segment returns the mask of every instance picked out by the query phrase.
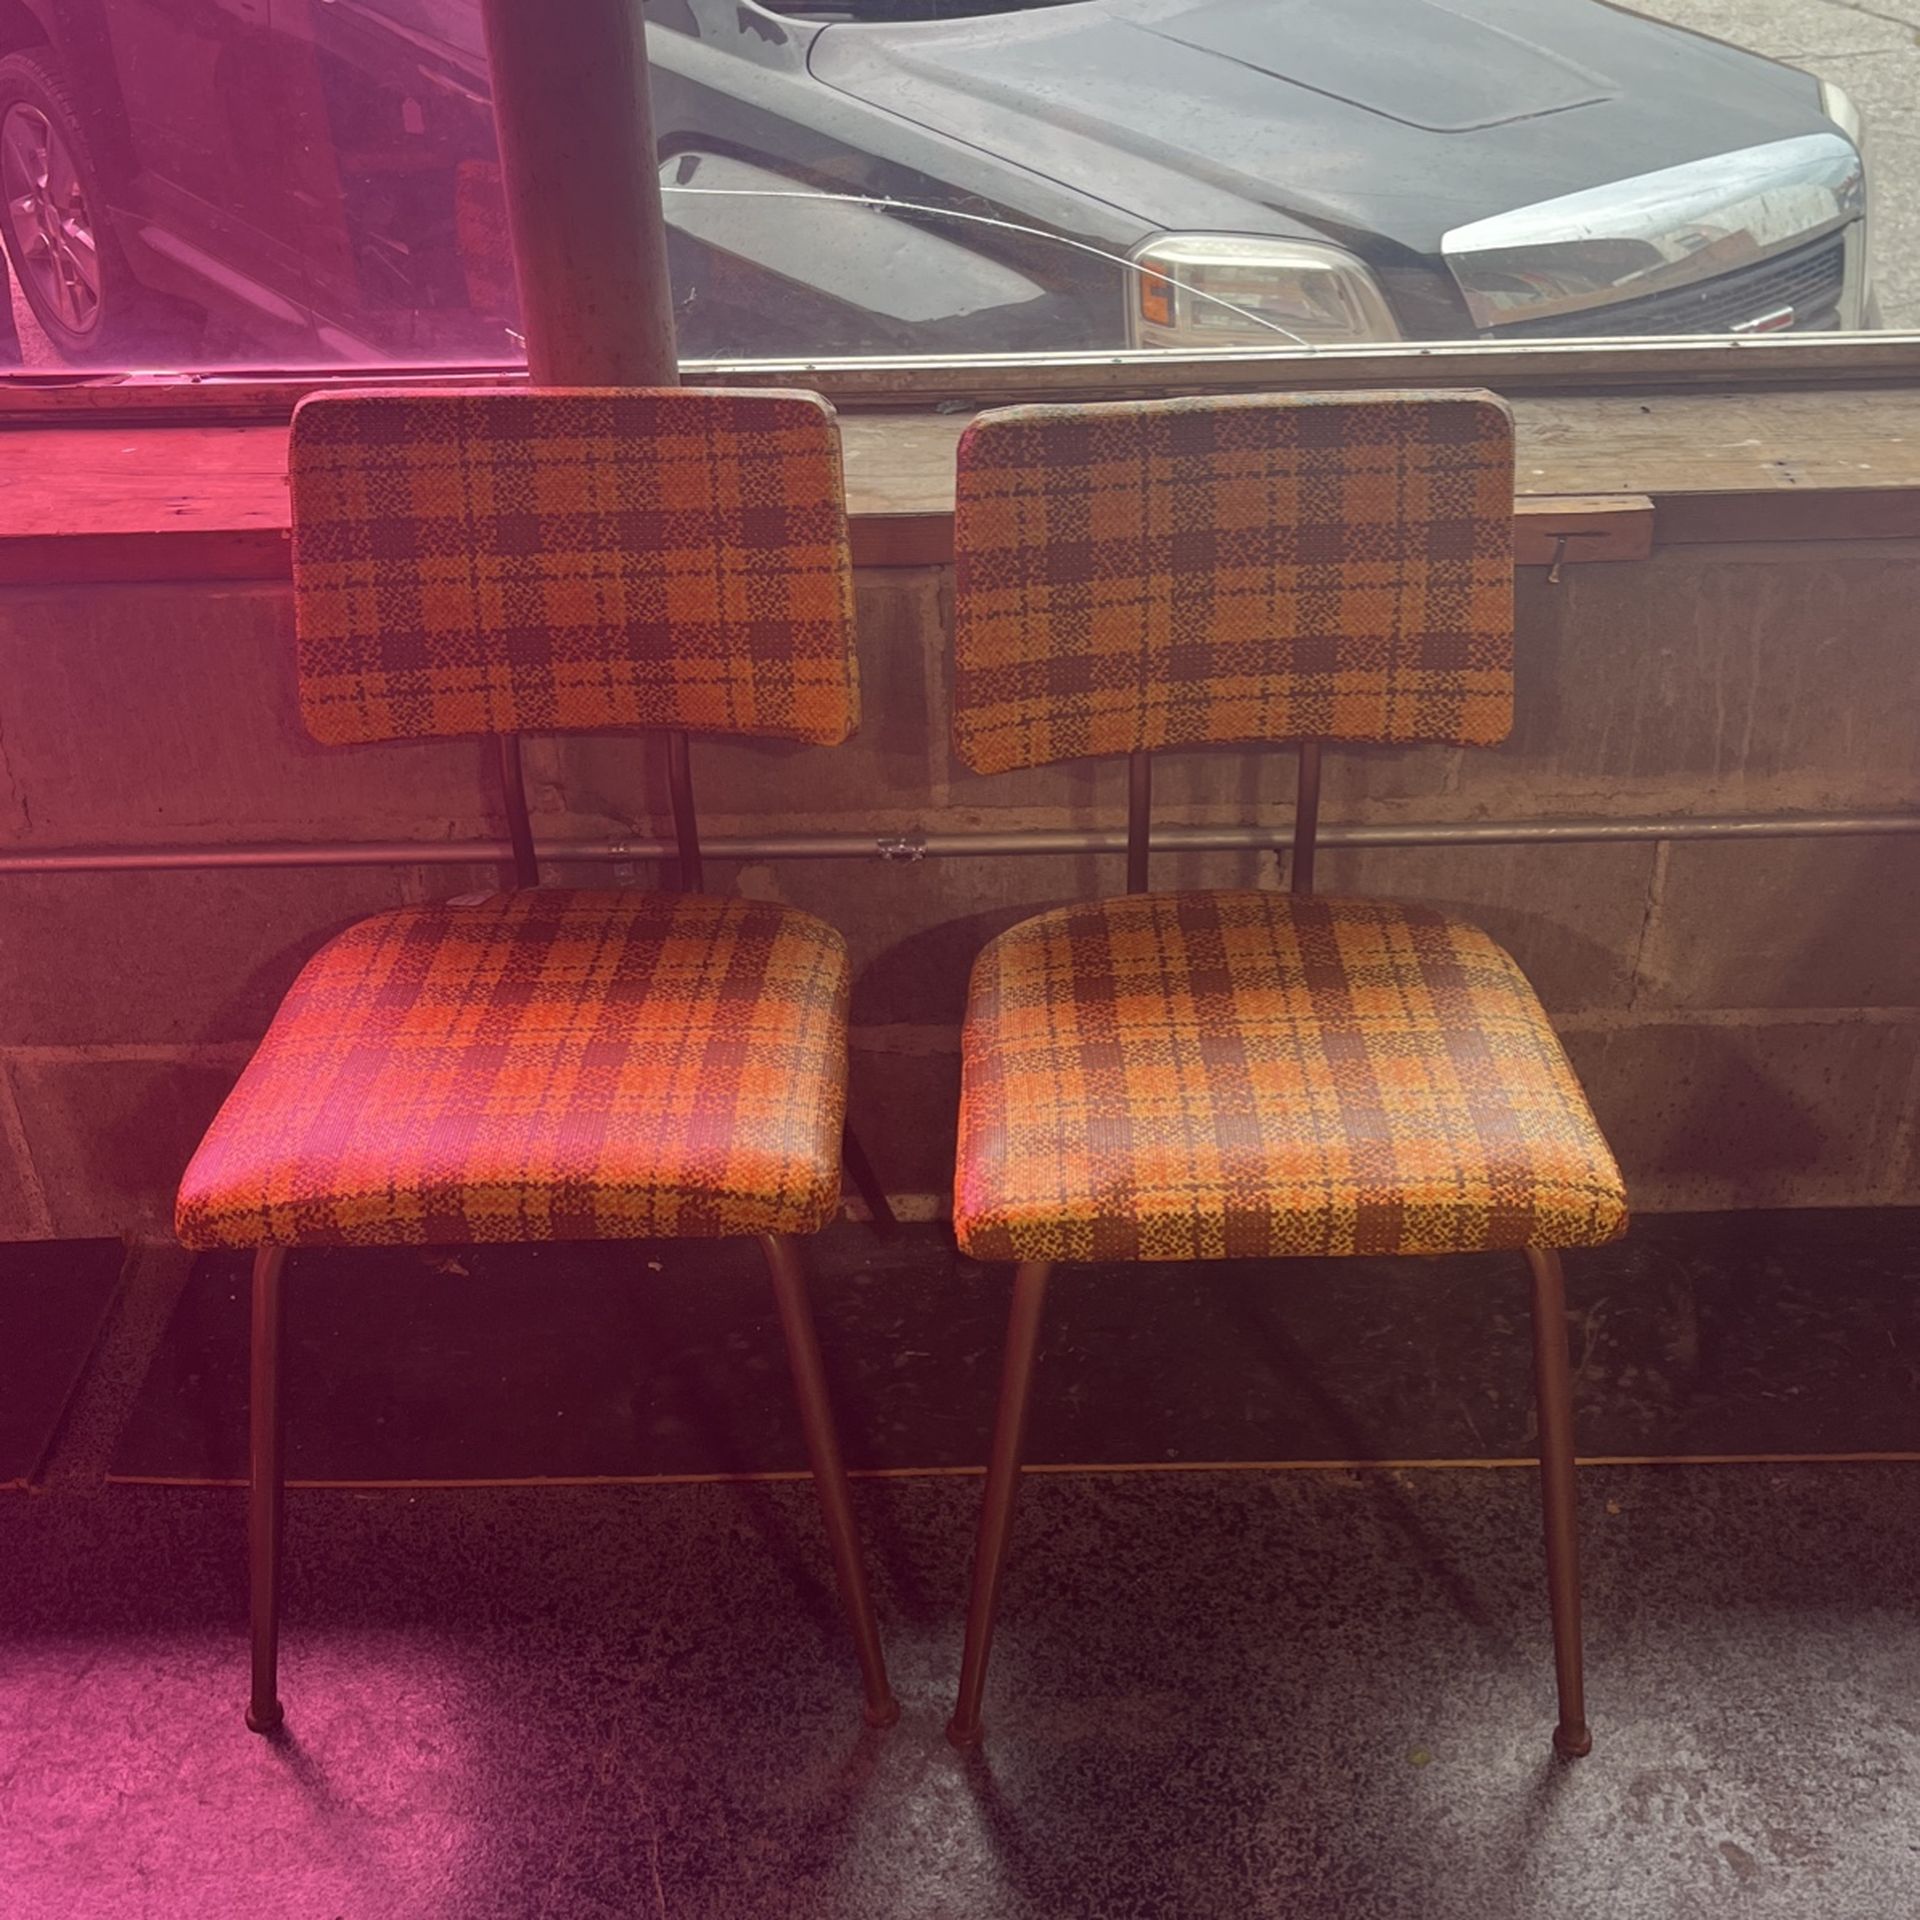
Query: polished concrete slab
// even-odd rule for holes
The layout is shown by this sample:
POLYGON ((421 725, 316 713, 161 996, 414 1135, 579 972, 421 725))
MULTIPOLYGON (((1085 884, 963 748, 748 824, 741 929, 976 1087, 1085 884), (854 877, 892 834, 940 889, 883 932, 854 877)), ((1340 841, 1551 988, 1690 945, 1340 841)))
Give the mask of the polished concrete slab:
POLYGON ((1905 1920, 1920 1900, 1920 1466, 1590 1469, 1585 1473, 1594 1754, 1571 1766, 1550 1756, 1551 1680, 1532 1476, 1519 1470, 1059 1475, 1030 1482, 1012 1569, 983 1754, 963 1758, 943 1741, 977 1481, 953 1478, 864 1482, 858 1494, 904 1717, 891 1731, 866 1731, 814 1509, 804 1485, 304 1494, 291 1503, 283 1742, 245 1732, 241 1501, 224 1491, 65 1488, 0 1510, 0 1907, 14 1920, 144 1915, 451 1916, 1175 1916, 1741 1916, 1905 1920))
MULTIPOLYGON (((282 1740, 245 1732, 245 1514, 234 1489, 109 1485, 103 1474, 188 1286, 183 1263, 153 1256, 135 1267, 36 1491, 0 1503, 0 1914, 7 1920, 169 1920, 176 1916, 458 1920, 664 1915, 699 1920, 1109 1920, 1109 1916, 1397 1916, 1439 1920, 1908 1920, 1920 1907, 1920 1462, 1584 1468, 1591 1757, 1557 1761, 1535 1475, 1528 1469, 1133 1469, 1036 1474, 1024 1492, 980 1754, 946 1745, 979 1480, 966 1473, 861 1480, 855 1491, 903 1718, 884 1733, 867 1729, 814 1500, 806 1483, 296 1492, 289 1504, 282 1740)), ((1849 1340, 1855 1377, 1877 1385, 1887 1333, 1860 1307, 1849 1340)), ((1888 1263, 1906 1257, 1910 1215, 1858 1221, 1859 1272, 1876 1233, 1888 1263)), ((1061 1374, 1086 1386, 1069 1339, 1061 1374)))

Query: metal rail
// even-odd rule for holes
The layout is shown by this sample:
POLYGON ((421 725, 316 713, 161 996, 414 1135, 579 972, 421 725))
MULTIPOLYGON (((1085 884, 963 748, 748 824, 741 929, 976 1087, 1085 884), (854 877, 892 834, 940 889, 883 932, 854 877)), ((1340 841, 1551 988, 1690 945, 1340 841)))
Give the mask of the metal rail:
MULTIPOLYGON (((1321 847, 1398 847, 1630 841, 1776 839, 1920 834, 1920 813, 1848 814, 1825 813, 1606 819, 1588 818, 1407 823, 1353 823, 1322 826, 1317 839, 1321 847)), ((132 845, 0 852, 0 874, 450 865, 482 865, 512 860, 513 848, 503 839, 302 842, 246 845, 132 845)), ((872 859, 910 863, 932 858, 1125 854, 1126 829, 1028 828, 999 831, 832 833, 714 836, 702 841, 706 858, 721 861, 872 859)), ((1288 845, 1291 822, 1276 827, 1159 825, 1152 834, 1155 852, 1275 850, 1288 845)), ((536 841, 541 861, 607 864, 675 860, 680 848, 671 837, 536 841)))

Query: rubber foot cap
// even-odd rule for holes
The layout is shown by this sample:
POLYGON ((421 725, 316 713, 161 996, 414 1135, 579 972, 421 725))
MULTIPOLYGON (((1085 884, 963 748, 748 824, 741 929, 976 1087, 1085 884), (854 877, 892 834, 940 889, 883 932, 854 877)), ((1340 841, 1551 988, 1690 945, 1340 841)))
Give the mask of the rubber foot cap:
POLYGON ((885 1703, 879 1706, 868 1704, 863 1709, 863 1717, 867 1725, 874 1728, 884 1728, 895 1724, 900 1718, 900 1706, 897 1698, 889 1697, 885 1703))
POLYGON ((1591 1753, 1593 1742, 1591 1731, 1584 1725, 1574 1729, 1563 1726, 1556 1727, 1553 1737, 1553 1744, 1556 1751, 1563 1759, 1577 1759, 1591 1753))
POLYGON ((953 1746, 962 1750, 970 1750, 978 1747, 981 1743, 983 1732, 982 1723, 977 1723, 970 1729, 962 1728, 957 1721, 950 1720, 946 1728, 946 1737, 953 1746))
POLYGON ((261 1712, 251 1705, 246 1710, 245 1723, 249 1730, 257 1734, 267 1735, 279 1731, 284 1722, 284 1711, 281 1703, 276 1699, 267 1711, 261 1712))

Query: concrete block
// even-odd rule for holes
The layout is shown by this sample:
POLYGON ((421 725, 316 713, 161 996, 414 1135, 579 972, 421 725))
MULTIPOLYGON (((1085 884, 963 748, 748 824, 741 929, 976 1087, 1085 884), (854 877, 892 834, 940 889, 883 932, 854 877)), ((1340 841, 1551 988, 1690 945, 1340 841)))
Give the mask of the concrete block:
MULTIPOLYGON (((1572 567, 1554 588, 1538 568, 1521 575, 1516 610, 1516 717, 1510 740, 1492 749, 1329 749, 1324 800, 1328 820, 1648 815, 1776 810, 1891 810, 1920 805, 1920 732, 1904 723, 1920 698, 1920 657, 1908 642, 1914 554, 1901 542, 1849 547, 1671 548, 1634 567, 1572 567)), ((1164 804, 1284 818, 1291 806, 1292 755, 1286 751, 1169 756, 1157 784, 1164 804)), ((1079 762, 1073 766, 983 779, 952 768, 951 802, 987 813, 1056 808, 1112 823, 1125 807, 1119 767, 1079 762)))
MULTIPOLYGON (((1229 747, 1156 756, 1154 771, 1156 818, 1195 823, 1227 822, 1265 826, 1282 835, 1290 831, 1297 791, 1298 753, 1291 743, 1268 747, 1229 747)), ((1429 746, 1382 747, 1333 742, 1322 749, 1322 821, 1447 818, 1455 811, 1449 799, 1459 782, 1459 761, 1477 750, 1429 746)))
POLYGON ((1632 999, 1635 962, 1656 855, 1655 843, 1477 845, 1442 847, 1327 849, 1316 875, 1321 891, 1352 893, 1431 904, 1482 928, 1513 954, 1548 1009, 1623 1007, 1632 999))
MULTIPOLYGON (((1154 759, 1155 818, 1169 822, 1267 825, 1284 832, 1292 818, 1297 778, 1297 753, 1290 743, 1161 752, 1154 759)), ((1024 822, 1114 828, 1125 824, 1127 779, 1124 757, 1064 762, 1050 767, 983 776, 970 772, 948 753, 945 820, 954 825, 972 819, 997 828, 1024 822)), ((1323 819, 1445 818, 1455 811, 1445 800, 1459 781, 1457 762, 1470 750, 1426 746, 1386 748, 1332 744, 1323 755, 1323 819)))
POLYGON ((0 1063, 0 1242, 49 1238, 51 1223, 15 1104, 11 1081, 0 1063))
POLYGON ((1888 1204, 1920 1205, 1920 1066, 1917 1066, 1909 1087, 1898 1131, 1898 1149, 1891 1157, 1891 1174, 1888 1190, 1888 1204))
POLYGON ((1563 1033, 1571 1058, 1625 1175, 1633 1205, 1651 1211, 1760 1207, 1895 1204, 1920 1199, 1907 1148, 1906 1113, 1920 1051, 1920 1023, 1835 1021, 1688 1024, 1676 1021, 1563 1033))
POLYGON ((1668 849, 1642 960, 1641 994, 1652 1005, 1731 1008, 1920 1006, 1920 836, 1728 842, 1673 842, 1668 849))
MULTIPOLYGON (((1895 542, 1856 547, 1671 548, 1634 567, 1570 567, 1556 588, 1535 568, 1521 575, 1516 606, 1516 712, 1512 736, 1497 748, 1329 748, 1325 766, 1327 820, 1650 815, 1751 810, 1888 810, 1920 804, 1920 732, 1902 723, 1920 698, 1920 658, 1907 642, 1914 554, 1895 542)), ((1293 754, 1237 750, 1169 756, 1156 767, 1159 800, 1179 817, 1285 818, 1291 810, 1293 754)), ((1124 810, 1124 778, 1117 764, 1089 763, 981 779, 950 763, 949 802, 984 814, 1046 814, 1112 824, 1124 810)))
POLYGON ((1066 827, 1123 828, 1127 802, 1127 773, 1123 759, 1074 760, 1039 768, 984 775, 973 773, 955 758, 948 743, 946 763, 938 790, 940 802, 930 823, 958 831, 973 826, 996 831, 1029 824, 1066 827))
POLYGON ((38 875, 0 879, 7 906, 0 924, 0 965, 8 985, 0 1000, 0 1046, 248 1040, 258 1038, 305 960, 336 932, 370 915, 412 900, 456 894, 476 884, 468 868, 187 871, 38 875))
MULTIPOLYGON (((1636 997, 1630 969, 1649 901, 1652 848, 1635 846, 1326 850, 1323 885, 1436 901, 1488 927, 1569 1023, 1646 1205, 1724 1205, 1876 1200, 1916 1191, 1913 1028, 1899 1021, 1726 1022, 1722 1008, 1903 1007, 1920 1003, 1912 911, 1920 843, 1884 841, 1669 846, 1636 997)), ((1669 549, 1639 567, 1571 567, 1557 589, 1536 569, 1521 578, 1516 736, 1504 748, 1330 751, 1324 812, 1329 822, 1920 806, 1920 656, 1909 643, 1916 542, 1849 546, 1669 549)), ((0 589, 0 839, 29 844, 493 834, 502 830, 487 747, 473 741, 334 752, 307 743, 294 713, 289 594, 280 586, 0 589)), ((306 953, 335 927, 398 899, 492 884, 495 876, 435 870, 399 876, 355 872, 18 879, 0 883, 0 1040, 49 1208, 19 1176, 0 1173, 0 1225, 15 1231, 109 1231, 159 1218, 223 1077, 195 1047, 245 1048, 306 953)), ((980 946, 1025 915, 1123 886, 1120 855, 880 863, 858 860, 714 869, 708 884, 794 900, 842 927, 854 952, 871 1143, 896 1190, 944 1188, 951 1145, 954 1061, 945 1043, 980 946)), ((948 575, 932 569, 859 578, 866 728, 840 750, 702 743, 695 781, 711 829, 1121 826, 1126 774, 1118 761, 982 779, 954 766, 948 743, 948 575)), ((636 737, 531 741, 530 786, 542 832, 653 835, 667 823, 662 771, 636 737)), ((1167 755, 1156 769, 1160 819, 1288 824, 1295 760, 1284 750, 1167 755)), ((1156 887, 1275 884, 1273 855, 1155 856, 1156 887)), ((617 884, 615 869, 549 877, 617 884)), ((0 1115, 0 1155, 25 1164, 0 1115)))
POLYGON ((71 1238, 169 1233, 179 1178, 239 1070, 177 1057, 15 1055, 5 1063, 46 1203, 49 1236, 71 1238))
POLYGON ((917 1032, 908 1050, 892 1051, 883 1032, 862 1036, 851 1052, 848 1117, 862 1139, 882 1186, 890 1195, 937 1195, 941 1214, 950 1206, 958 1105, 959 1066, 957 1051, 920 1051, 917 1032))
POLYGON ((292 670, 291 589, 271 585, 154 585, 0 589, 0 835, 52 845, 134 842, 473 836, 501 831, 488 750, 472 740, 323 749, 307 738, 298 720, 292 670))
POLYGON ((1516 731, 1504 749, 1462 756, 1456 808, 1493 815, 1895 809, 1920 804, 1920 732, 1910 722, 1920 691, 1920 656, 1911 643, 1915 552, 1902 542, 1845 547, 1673 548, 1637 565, 1570 567, 1560 588, 1534 587, 1522 604, 1555 592, 1565 597, 1557 616, 1521 624, 1516 731))

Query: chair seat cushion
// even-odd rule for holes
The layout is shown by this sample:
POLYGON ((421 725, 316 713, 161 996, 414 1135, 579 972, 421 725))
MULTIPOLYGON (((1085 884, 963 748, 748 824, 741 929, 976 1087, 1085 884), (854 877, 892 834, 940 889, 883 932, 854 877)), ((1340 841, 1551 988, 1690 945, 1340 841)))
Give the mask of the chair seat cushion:
POLYGON ((954 1220, 963 1250, 994 1260, 1142 1260, 1284 1255, 1411 1254, 1604 1243, 1625 1229, 1622 1180, 1537 998, 1514 962, 1481 931, 1417 905, 1260 892, 1195 892, 1117 898, 1054 910, 995 939, 975 966, 966 1021, 954 1220))
POLYGON ((179 1197, 177 1231, 187 1246, 444 1243, 815 1231, 838 1207, 849 966, 841 937, 817 918, 776 904, 734 898, 536 889, 469 904, 434 904, 383 913, 340 934, 305 967, 189 1168, 179 1197))

